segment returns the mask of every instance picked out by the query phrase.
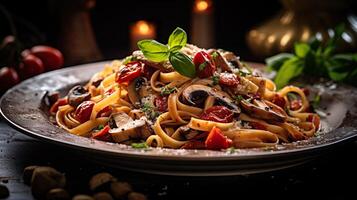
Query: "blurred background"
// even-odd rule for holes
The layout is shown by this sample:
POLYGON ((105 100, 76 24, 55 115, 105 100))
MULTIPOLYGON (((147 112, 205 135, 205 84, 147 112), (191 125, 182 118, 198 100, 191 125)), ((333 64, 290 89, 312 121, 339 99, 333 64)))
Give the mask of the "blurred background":
MULTIPOLYGON (((188 32, 189 42, 207 48, 214 47, 233 51, 244 60, 263 62, 266 57, 282 52, 290 52, 295 41, 306 41, 315 35, 318 39, 325 40, 334 35, 333 28, 340 23, 345 23, 347 28, 343 36, 344 43, 343 52, 356 51, 357 45, 357 19, 354 14, 357 10, 356 3, 350 0, 326 0, 322 1, 298 0, 269 0, 265 1, 251 0, 247 1, 189 0, 139 0, 124 1, 69 0, 41 0, 33 1, 11 0, 1 0, 0 5, 0 40, 6 43, 5 37, 11 35, 16 38, 18 51, 14 57, 18 57, 23 50, 31 48, 37 45, 47 45, 59 49, 64 57, 64 66, 123 57, 135 50, 137 41, 146 38, 153 38, 164 43, 172 31, 179 26, 188 32)), ((7 66, 17 68, 18 63, 2 62, 2 67, 7 66)), ((21 61, 21 58, 13 58, 21 61)), ((5 58, 10 59, 6 54, 5 58)))
MULTIPOLYGON (((0 4, 12 15, 17 31, 22 42, 29 46, 41 43, 45 43, 62 48, 75 41, 65 41, 65 37, 72 33, 69 39, 84 40, 90 38, 87 34, 92 34, 100 52, 104 59, 118 58, 129 53, 131 47, 130 36, 130 28, 135 22, 143 20, 154 25, 155 38, 160 41, 165 41, 174 28, 179 26, 187 31, 191 42, 195 34, 209 35, 213 38, 211 44, 212 46, 231 50, 247 59, 260 61, 261 57, 255 55, 248 46, 246 36, 253 28, 280 14, 282 10, 289 6, 284 4, 293 4, 293 9, 305 6, 300 13, 307 18, 311 15, 312 19, 318 17, 318 10, 324 9, 332 15, 328 20, 321 21, 318 26, 331 26, 335 23, 332 18, 338 19, 357 10, 351 2, 345 0, 309 1, 303 0, 299 1, 289 0, 276 0, 260 1, 256 0, 244 1, 220 1, 208 0, 204 1, 184 0, 138 0, 126 1, 124 5, 121 1, 67 0, 58 1, 54 0, 23 1, 19 0, 2 0, 0 4), (311 2, 320 2, 328 8, 329 1, 342 7, 337 14, 327 8, 323 8, 312 5, 308 8, 311 2), (203 28, 192 34, 192 28, 203 28), (304 12, 308 9, 312 9, 312 12, 304 12), (210 24, 211 28, 201 24, 210 24), (201 15, 208 20, 200 19, 201 15)), ((0 18, 0 39, 11 33, 7 20, 2 12, 0 18)), ((308 23, 303 19, 295 23, 303 25, 308 23)), ((337 9, 335 4, 332 9, 337 9)), ((295 15, 290 17, 300 17, 295 15)), ((78 44, 82 44, 79 40, 78 44)))

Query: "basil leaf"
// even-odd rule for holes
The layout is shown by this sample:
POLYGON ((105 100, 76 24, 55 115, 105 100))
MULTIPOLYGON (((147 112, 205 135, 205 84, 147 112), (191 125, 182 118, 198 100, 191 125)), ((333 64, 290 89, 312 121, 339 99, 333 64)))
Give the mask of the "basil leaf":
POLYGON ((345 77, 347 77, 349 73, 347 72, 343 72, 329 71, 328 73, 330 78, 335 81, 341 81, 345 79, 347 78, 345 77))
POLYGON ((194 78, 196 74, 196 71, 195 66, 191 58, 184 54, 180 52, 170 53, 169 60, 170 62, 176 71, 182 75, 192 78, 194 78))
POLYGON ((168 44, 170 48, 173 48, 177 46, 181 48, 176 48, 179 49, 174 51, 178 51, 179 50, 186 45, 187 41, 187 35, 185 31, 181 28, 177 27, 172 33, 169 37, 168 44))
POLYGON ((288 53, 282 53, 268 58, 264 61, 267 63, 268 69, 270 71, 274 70, 276 71, 280 69, 280 68, 286 60, 290 59, 293 55, 288 53))
POLYGON ((154 40, 142 40, 138 42, 138 46, 139 48, 143 53, 146 58, 152 61, 157 62, 161 62, 167 60, 169 53, 168 46, 160 43, 154 40))
POLYGON ((303 69, 303 63, 300 59, 296 57, 293 57, 291 58, 285 62, 278 72, 276 77, 274 81, 279 89, 283 87, 288 84, 290 80, 298 76, 302 73, 303 69))
POLYGON ((304 43, 295 43, 294 48, 295 53, 298 57, 303 58, 305 57, 310 50, 310 46, 308 44, 304 43))

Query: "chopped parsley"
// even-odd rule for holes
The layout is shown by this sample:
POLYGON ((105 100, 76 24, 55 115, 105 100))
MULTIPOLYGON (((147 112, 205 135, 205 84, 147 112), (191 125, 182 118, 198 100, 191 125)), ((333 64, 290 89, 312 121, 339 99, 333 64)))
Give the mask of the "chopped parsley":
POLYGON ((125 65, 132 61, 135 61, 136 59, 137 58, 132 56, 128 56, 123 60, 123 64, 125 65))
POLYGON ((212 77, 213 85, 215 85, 219 84, 220 77, 218 76, 220 75, 213 75, 212 77))
POLYGON ((208 61, 206 61, 202 63, 199 65, 199 70, 201 71, 205 69, 208 63, 208 61))
POLYGON ((96 128, 99 130, 103 129, 104 127, 104 125, 100 125, 96 128))
POLYGON ((134 148, 139 149, 145 149, 149 148, 149 147, 146 142, 142 142, 140 143, 133 143, 130 145, 134 148))
POLYGON ((241 102, 240 101, 244 100, 243 96, 242 95, 238 95, 233 97, 234 98, 234 102, 237 104, 241 102))
POLYGON ((216 59, 218 57, 218 53, 216 51, 211 54, 211 55, 213 59, 216 59))
POLYGON ((155 107, 153 107, 150 103, 146 102, 148 103, 144 103, 142 106, 141 110, 145 113, 148 118, 153 119, 154 119, 160 115, 160 113, 155 111, 155 107))
POLYGON ((161 91, 161 95, 163 96, 168 95, 172 93, 178 89, 175 87, 171 88, 166 86, 162 88, 161 91))

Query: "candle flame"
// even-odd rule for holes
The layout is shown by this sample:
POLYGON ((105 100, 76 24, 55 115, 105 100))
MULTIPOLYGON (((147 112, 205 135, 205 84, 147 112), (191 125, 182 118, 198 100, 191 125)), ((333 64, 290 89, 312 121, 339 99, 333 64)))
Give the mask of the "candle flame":
POLYGON ((146 34, 150 31, 150 27, 148 23, 148 22, 141 20, 142 21, 138 21, 136 24, 137 27, 140 33, 145 34, 146 34))
POLYGON ((211 5, 211 2, 208 0, 196 0, 195 3, 195 10, 198 12, 204 12, 208 10, 211 5))

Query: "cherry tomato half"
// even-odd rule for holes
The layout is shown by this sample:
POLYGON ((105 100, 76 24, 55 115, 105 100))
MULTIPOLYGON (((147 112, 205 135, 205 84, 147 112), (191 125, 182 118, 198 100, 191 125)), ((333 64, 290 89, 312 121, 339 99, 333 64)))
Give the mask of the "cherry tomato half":
POLYGON ((294 99, 296 100, 292 100, 290 103, 290 109, 294 111, 300 109, 302 106, 302 100, 300 99, 294 99))
POLYGON ((89 119, 91 115, 92 110, 95 104, 93 101, 84 101, 77 107, 75 113, 75 117, 79 122, 83 123, 89 120, 89 119))
POLYGON ((58 110, 59 107, 64 105, 68 104, 68 98, 61 98, 63 99, 58 99, 51 107, 49 111, 51 112, 49 113, 55 114, 58 110))
POLYGON ((193 62, 195 65, 197 76, 200 78, 206 78, 212 76, 216 70, 216 67, 212 61, 211 55, 210 55, 204 51, 199 51, 201 52, 196 53, 194 57, 193 62))
POLYGON ((226 86, 233 87, 239 85, 239 77, 236 75, 232 73, 221 73, 220 75, 219 84, 226 86))
POLYGON ((3 92, 9 88, 13 86, 19 82, 19 77, 17 73, 13 68, 8 67, 4 67, 0 69, 0 92, 3 92))
POLYGON ((44 66, 42 61, 36 56, 32 54, 25 54, 24 53, 25 57, 23 57, 22 62, 21 62, 19 67, 20 71, 20 76, 23 78, 21 79, 26 79, 44 72, 44 66))
POLYGON ((233 112, 227 108, 223 106, 214 106, 204 111, 200 118, 204 120, 214 121, 217 122, 224 123, 228 123, 233 121, 233 112))
POLYGON ((232 140, 226 137, 219 128, 215 127, 213 127, 208 135, 206 140, 205 141, 205 145, 207 149, 214 150, 226 149, 230 147, 232 144, 232 140))
POLYGON ((64 61, 62 53, 57 49, 49 46, 39 45, 31 48, 31 53, 39 58, 40 58, 43 63, 45 70, 48 71, 54 70, 62 67, 64 63, 64 61))
POLYGON ((276 93, 273 97, 272 102, 273 103, 280 107, 284 109, 286 104, 286 103, 285 99, 281 96, 277 94, 276 93))
POLYGON ((137 61, 133 61, 133 62, 128 63, 121 69, 117 72, 116 77, 116 82, 121 83, 128 83, 134 79, 140 76, 144 65, 142 62, 137 61))

